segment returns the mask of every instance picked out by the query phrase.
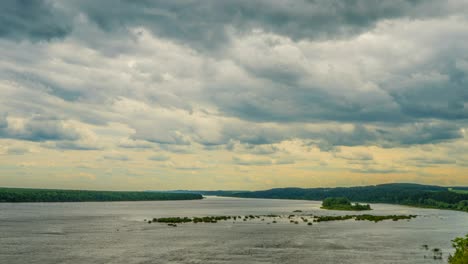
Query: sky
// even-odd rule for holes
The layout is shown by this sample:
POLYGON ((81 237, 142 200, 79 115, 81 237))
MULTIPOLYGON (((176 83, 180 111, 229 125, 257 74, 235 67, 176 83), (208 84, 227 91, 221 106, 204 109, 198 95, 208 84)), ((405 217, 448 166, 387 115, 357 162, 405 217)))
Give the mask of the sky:
POLYGON ((185 1, 65 0, 1 0, 0 5, 0 186, 19 187, 115 190, 221 189, 252 190, 291 186, 306 187, 366 185, 395 182, 410 182, 451 186, 468 184, 468 2, 464 0, 333 0, 224 0, 185 1))

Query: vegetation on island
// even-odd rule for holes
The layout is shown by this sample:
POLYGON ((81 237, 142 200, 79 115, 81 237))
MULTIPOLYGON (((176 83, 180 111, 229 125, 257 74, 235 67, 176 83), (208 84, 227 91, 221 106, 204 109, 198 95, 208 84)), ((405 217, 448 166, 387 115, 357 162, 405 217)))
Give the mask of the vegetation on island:
POLYGON ((187 223, 191 222, 196 223, 216 223, 219 221, 225 221, 233 218, 237 218, 236 216, 232 217, 233 216, 207 216, 205 217, 195 217, 191 218, 185 217, 175 217, 157 218, 153 218, 152 222, 165 223, 169 223, 173 224, 180 223, 187 223))
POLYGON ((464 236, 466 237, 461 237, 457 238, 452 241, 453 244, 452 244, 455 249, 455 251, 454 255, 450 255, 447 261, 451 264, 468 264, 468 235, 464 236))
POLYGON ((299 188, 282 188, 260 191, 233 193, 225 196, 248 198, 290 199, 309 200, 323 200, 329 197, 345 197, 352 201, 370 203, 381 203, 396 204, 427 208, 448 209, 468 212, 468 188, 460 187, 454 187, 450 188, 437 186, 403 183, 396 183, 394 184, 384 184, 372 186, 349 187, 327 188, 311 188, 307 189, 299 188))
POLYGON ((401 220, 409 220, 418 216, 414 215, 373 215, 365 214, 363 215, 354 215, 332 216, 320 216, 316 217, 315 222, 336 221, 340 221, 353 219, 357 221, 367 221, 378 222, 386 220, 398 221, 401 220))
POLYGON ((317 222, 340 221, 353 219, 357 221, 367 221, 378 222, 386 220, 391 220, 395 221, 402 220, 409 220, 416 217, 416 215, 384 215, 384 216, 364 214, 365 215, 354 215, 332 216, 295 215, 257 215, 235 216, 215 216, 193 217, 170 217, 154 218, 150 220, 144 220, 150 223, 162 223, 167 224, 170 226, 177 226, 177 224, 195 223, 217 223, 221 221, 226 221, 230 220, 234 223, 237 221, 247 222, 245 221, 259 221, 263 222, 268 219, 272 220, 271 222, 267 221, 267 224, 275 224, 280 222, 285 223, 289 223, 297 225, 301 223, 311 226, 313 222, 317 222))
POLYGON ((360 203, 351 204, 350 200, 345 197, 331 197, 324 199, 322 203, 322 209, 337 210, 359 211, 368 210, 372 210, 369 204, 358 204, 360 203))
POLYGON ((203 199, 202 195, 198 194, 176 193, 139 192, 106 191, 71 190, 38 189, 6 188, 0 188, 0 202, 69 202, 83 202, 106 201, 153 201, 176 200, 188 200, 203 199))

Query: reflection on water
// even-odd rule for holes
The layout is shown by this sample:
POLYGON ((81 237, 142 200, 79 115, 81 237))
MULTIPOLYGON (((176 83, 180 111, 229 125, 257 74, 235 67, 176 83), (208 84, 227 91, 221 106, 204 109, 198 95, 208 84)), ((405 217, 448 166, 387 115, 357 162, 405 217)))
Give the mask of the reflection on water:
POLYGON ((451 251, 451 239, 468 233, 468 214, 461 212, 414 208, 374 203, 372 214, 416 214, 420 216, 410 221, 385 221, 380 223, 349 221, 318 223, 308 227, 304 222, 298 225, 285 222, 274 224, 261 221, 233 222, 229 221, 212 224, 184 224, 175 228, 162 224, 147 224, 142 220, 156 217, 226 215, 289 214, 296 210, 302 210, 304 214, 325 215, 348 214, 344 212, 321 210, 319 202, 263 199, 243 199, 210 197, 199 201, 132 202, 64 203, 16 204, 0 204, 0 263, 283 263, 444 263, 423 257, 432 257, 431 248, 441 248, 445 259, 451 251), (422 245, 428 245, 427 251, 422 245))

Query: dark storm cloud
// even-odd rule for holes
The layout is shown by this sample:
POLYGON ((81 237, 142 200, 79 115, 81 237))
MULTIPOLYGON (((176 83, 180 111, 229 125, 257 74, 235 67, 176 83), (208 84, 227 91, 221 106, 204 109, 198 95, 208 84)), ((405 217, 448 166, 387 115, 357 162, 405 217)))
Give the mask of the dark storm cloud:
POLYGON ((35 41, 42 40, 49 40, 55 38, 62 38, 71 32, 72 26, 72 21, 60 9, 53 5, 52 1, 38 0, 2 0, 0 3, 0 37, 13 39, 17 40, 28 39, 35 41))
POLYGON ((1 3, 2 16, 0 36, 17 38, 46 39, 64 36, 70 32, 74 17, 82 13, 106 31, 119 31, 128 27, 143 27, 148 28, 158 35, 180 41, 205 50, 221 45, 229 39, 227 30, 234 29, 239 33, 248 32, 255 27, 266 31, 288 36, 294 39, 308 39, 346 37, 368 30, 380 20, 402 17, 420 17, 458 12, 463 11, 434 0, 421 1, 417 0, 402 0, 388 1, 366 0, 340 1, 317 0, 299 1, 275 1, 265 0, 249 1, 245 0, 235 1, 219 1, 215 0, 201 1, 146 1, 110 0, 96 1, 86 0, 52 1, 43 0, 23 1, 8 0, 1 3))
POLYGON ((446 85, 425 87, 419 87, 410 91, 400 91, 393 94, 396 102, 401 106, 402 112, 407 115, 416 119, 421 118, 453 119, 454 120, 468 118, 468 108, 465 107, 465 102, 468 102, 468 83, 463 86, 455 86, 451 83, 444 84, 446 85))
POLYGON ((271 85, 267 90, 258 89, 255 98, 248 93, 240 93, 234 89, 229 92, 220 92, 213 95, 226 114, 236 116, 247 120, 265 122, 308 122, 329 120, 342 121, 366 121, 373 122, 377 121, 398 122, 408 120, 408 117, 402 114, 398 108, 386 102, 382 104, 376 104, 375 100, 380 100, 378 93, 373 97, 372 93, 355 91, 355 96, 359 99, 352 99, 343 95, 333 95, 326 92, 326 87, 308 88, 303 88, 298 85, 282 86, 271 85), (366 101, 361 99, 374 97, 375 101, 366 101))
POLYGON ((197 1, 84 1, 73 1, 73 7, 83 12, 93 21, 106 30, 120 30, 126 26, 132 27, 139 26, 147 27, 158 35, 178 40, 185 44, 189 42, 191 46, 207 50, 221 45, 230 38, 226 31, 231 27, 240 33, 247 32, 254 28, 259 28, 266 31, 288 36, 294 39, 309 39, 347 37, 367 30, 380 20, 402 17, 420 17, 438 15, 444 15, 448 12, 462 12, 438 1, 402 0, 388 1, 366 0, 340 1, 317 0, 297 1, 282 1, 260 0, 254 1, 240 0, 216 1, 218 0, 197 1))
POLYGON ((411 9, 416 5, 413 1, 403 2, 387 5, 378 4, 375 0, 373 4, 363 2, 347 4, 347 2, 323 1, 167 1, 141 1, 137 2, 127 1, 88 1, 84 3, 79 0, 78 5, 88 16, 92 20, 104 29, 109 30, 119 29, 123 26, 143 26, 148 27, 156 34, 194 44, 194 45, 206 49, 224 42, 228 37, 226 33, 226 27, 231 26, 237 30, 244 31, 257 27, 298 38, 318 37, 324 35, 339 35, 361 30, 371 25, 381 17, 401 16, 407 8, 411 9), (330 16, 333 12, 337 16, 330 16))

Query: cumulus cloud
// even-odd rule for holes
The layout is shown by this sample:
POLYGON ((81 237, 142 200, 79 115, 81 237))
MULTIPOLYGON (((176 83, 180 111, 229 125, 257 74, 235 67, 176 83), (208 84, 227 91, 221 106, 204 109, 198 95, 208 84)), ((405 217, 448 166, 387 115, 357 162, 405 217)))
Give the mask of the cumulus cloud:
POLYGON ((29 119, 13 118, 15 117, 8 118, 5 114, 2 121, 0 119, 0 137, 7 138, 11 138, 23 140, 34 141, 63 140, 75 140, 79 139, 81 135, 79 133, 72 125, 63 120, 48 117, 36 116, 29 119))

